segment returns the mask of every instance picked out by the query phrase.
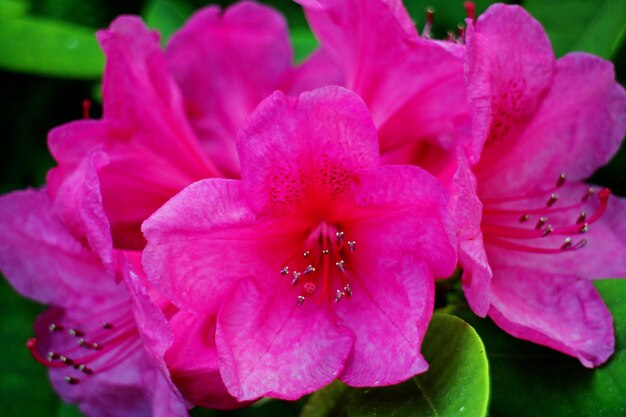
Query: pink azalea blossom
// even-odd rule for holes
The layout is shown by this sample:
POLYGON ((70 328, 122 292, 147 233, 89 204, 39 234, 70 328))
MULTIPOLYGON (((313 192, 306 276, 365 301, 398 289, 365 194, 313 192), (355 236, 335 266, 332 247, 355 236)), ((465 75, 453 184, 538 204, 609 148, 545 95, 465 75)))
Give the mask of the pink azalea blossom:
MULTIPOLYGON (((60 185, 53 199, 46 190, 30 190, 14 192, 0 198, 0 224, 3 232, 0 238, 0 268, 12 284, 23 295, 51 306, 35 323, 36 337, 26 343, 35 359, 50 368, 50 379, 55 389, 65 401, 78 404, 83 412, 90 417, 151 415, 158 416, 187 416, 183 401, 169 380, 164 364, 160 365, 143 345, 131 299, 125 283, 130 280, 130 272, 124 258, 112 248, 109 226, 103 211, 96 170, 109 163, 104 154, 95 154, 83 162, 60 185)), ((168 332, 165 317, 152 314, 152 332, 167 344, 168 332)))
POLYGON ((455 157, 457 146, 461 145, 473 161, 477 160, 477 147, 472 145, 469 133, 470 122, 463 71, 463 57, 455 49, 419 36, 401 1, 393 0, 332 0, 297 0, 304 8, 309 24, 321 43, 321 49, 335 65, 342 77, 341 85, 359 94, 367 104, 379 133, 381 160, 385 163, 416 164, 436 174, 449 167, 455 157))
POLYGON ((609 160, 617 150, 626 130, 626 92, 615 82, 612 64, 585 53, 572 53, 556 60, 542 26, 518 6, 495 5, 488 9, 467 32, 467 70, 469 95, 474 118, 473 136, 484 143, 481 161, 459 180, 475 187, 478 199, 466 198, 462 216, 476 225, 463 231, 459 257, 465 270, 463 280, 468 301, 478 315, 488 315, 501 327, 512 335, 548 346, 576 357, 587 367, 598 366, 608 359, 614 349, 614 336, 611 315, 590 280, 626 276, 626 226, 624 220, 626 201, 613 197, 607 189, 592 187, 581 182, 609 160))
MULTIPOLYGON (((288 98, 278 91, 262 102, 247 120, 237 137, 243 180, 207 179, 189 186, 158 210, 142 227, 148 243, 144 253, 144 268, 153 285, 183 310, 203 316, 195 321, 206 330, 216 325, 215 340, 221 374, 230 393, 242 401, 268 396, 292 400, 322 387, 337 378, 352 386, 392 385, 428 368, 418 350, 433 309, 434 276, 447 276, 454 269, 455 255, 444 190, 433 177, 415 166, 378 166, 379 154, 375 127, 363 102, 356 95, 336 86, 288 98), (212 318, 219 311, 214 325, 212 318)), ((197 341, 187 345, 187 361, 191 363, 207 349, 197 341)))
POLYGON ((59 166, 50 173, 48 180, 51 191, 94 149, 108 153, 111 162, 99 172, 105 210, 112 227, 115 247, 140 250, 145 243, 140 232, 140 224, 174 194, 193 182, 207 177, 239 177, 239 169, 235 146, 235 134, 244 117, 264 98, 276 89, 296 84, 309 85, 307 73, 296 77, 291 66, 292 55, 284 18, 270 8, 249 2, 242 2, 222 12, 215 6, 197 12, 170 41, 166 53, 160 50, 157 33, 147 29, 138 17, 124 16, 116 19, 108 30, 99 31, 98 37, 107 58, 103 81, 103 119, 77 121, 53 129, 49 135, 50 150, 59 166))

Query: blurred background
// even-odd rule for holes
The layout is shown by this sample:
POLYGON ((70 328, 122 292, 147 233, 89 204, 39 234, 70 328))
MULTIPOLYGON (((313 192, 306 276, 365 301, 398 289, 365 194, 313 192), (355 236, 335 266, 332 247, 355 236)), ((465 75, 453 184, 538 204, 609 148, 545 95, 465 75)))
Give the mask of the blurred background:
MULTIPOLYGON (((46 133, 53 127, 82 117, 81 103, 85 99, 93 100, 92 117, 100 117, 99 81, 105 60, 94 38, 95 29, 106 27, 118 14, 140 14, 150 26, 161 31, 164 43, 194 10, 206 5, 206 0, 0 0, 0 194, 27 187, 39 187, 44 183, 46 171, 54 164, 46 148, 46 133)), ((33 361, 24 345, 27 339, 32 336, 32 322, 43 307, 18 297, 4 279, 0 279, 0 416, 81 416, 76 408, 63 404, 51 390, 45 369, 33 361)), ((626 0, 527 0, 514 2, 524 6, 545 26, 558 56, 573 50, 588 51, 615 62, 617 80, 626 85, 626 44, 622 42, 626 34, 626 0)), ((434 35, 444 39, 449 30, 455 31, 465 16, 462 0, 407 0, 406 4, 420 31, 424 23, 424 9, 431 5, 436 9, 434 35)), ((288 21, 297 61, 304 59, 317 45, 298 5, 286 0, 265 1, 282 11, 288 21)), ((592 181, 610 187, 617 195, 626 196, 626 146, 621 150, 611 163, 593 176, 592 181)), ((263 404, 256 409, 236 412, 229 415, 297 415, 300 403, 276 403, 263 404)), ((477 9, 481 13, 492 1, 476 1, 477 9)), ((220 415, 225 414, 202 410, 194 415, 220 415)), ((505 415, 498 408, 491 415, 505 415)), ((493 403, 498 406, 498 394, 494 394, 493 403)), ((215 1, 225 6, 233 2, 215 1)))

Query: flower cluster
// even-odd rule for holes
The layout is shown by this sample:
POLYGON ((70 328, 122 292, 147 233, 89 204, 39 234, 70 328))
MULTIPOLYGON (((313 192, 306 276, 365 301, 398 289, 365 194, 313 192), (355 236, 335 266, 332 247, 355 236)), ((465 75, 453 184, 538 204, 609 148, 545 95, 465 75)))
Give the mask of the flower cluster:
POLYGON ((237 408, 263 397, 297 399, 338 379, 354 387, 396 384, 429 368, 419 349, 434 308, 435 280, 448 277, 460 265, 466 299, 476 315, 491 317, 505 332, 577 357, 587 368, 603 364, 615 350, 612 317, 590 280, 626 276, 626 201, 583 181, 615 154, 626 131, 626 91, 615 82, 611 63, 584 53, 572 53, 556 60, 543 28, 519 6, 494 5, 477 19, 470 14, 466 31, 446 41, 430 40, 428 26, 420 36, 400 2, 393 0, 298 0, 321 46, 304 63, 294 66, 285 20, 269 7, 245 1, 224 10, 211 6, 197 12, 161 51, 158 36, 135 17, 121 16, 97 36, 107 58, 103 82, 103 117, 68 123, 49 132, 49 148, 56 162, 43 189, 13 192, 0 198, 0 268, 20 294, 51 306, 35 323, 36 337, 26 343, 34 358, 49 368, 55 390, 90 416, 186 415, 188 407, 237 408))

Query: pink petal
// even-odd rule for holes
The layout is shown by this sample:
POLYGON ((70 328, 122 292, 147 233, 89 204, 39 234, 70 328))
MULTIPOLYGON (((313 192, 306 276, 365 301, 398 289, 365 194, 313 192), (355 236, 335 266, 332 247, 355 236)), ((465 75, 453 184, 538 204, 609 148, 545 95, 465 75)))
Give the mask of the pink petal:
POLYGON ((218 317, 216 339, 222 376, 230 392, 240 400, 252 400, 265 396, 293 400, 321 388, 334 380, 340 373, 353 345, 353 335, 346 328, 336 325, 328 310, 310 302, 298 307, 289 287, 280 283, 273 290, 261 292, 252 281, 246 280, 225 300, 218 317))
POLYGON ((216 317, 203 314, 196 314, 181 311, 173 316, 170 322, 174 335, 174 343, 167 353, 166 358, 173 379, 187 400, 194 404, 209 408, 226 409, 231 409, 245 406, 247 403, 238 401, 228 393, 220 374, 215 339, 216 317))
POLYGON ((485 144, 481 162, 476 169, 492 170, 497 165, 500 157, 515 144, 528 121, 537 111, 544 95, 551 85, 554 68, 554 56, 548 39, 541 25, 519 6, 493 5, 478 20, 475 27, 469 25, 467 32, 467 60, 468 93, 474 118, 473 133, 476 140, 485 144))
MULTIPOLYGON (((381 133, 381 153, 391 152, 399 146, 405 146, 422 141, 445 144, 453 136, 457 119, 467 116, 462 60, 456 58, 436 43, 419 38, 412 22, 400 1, 384 0, 367 1, 349 0, 335 2, 326 0, 310 1, 299 1, 305 8, 306 15, 313 30, 324 48, 345 74, 345 86, 359 94, 368 105, 375 123, 381 133)), ((416 156, 415 152, 409 151, 396 156, 404 156, 404 162, 397 158, 391 159, 392 163, 406 162, 407 155, 416 156)))
POLYGON ((246 121, 239 134, 238 143, 242 167, 242 175, 244 191, 250 205, 257 211, 291 212, 308 203, 317 204, 308 198, 314 194, 339 196, 347 185, 350 174, 357 169, 375 166, 378 161, 378 150, 376 132, 365 104, 353 93, 339 87, 326 87, 289 99, 279 91, 262 102, 246 121))
POLYGON ((423 261, 429 266, 436 277, 447 277, 454 271, 456 263, 456 243, 454 227, 447 209, 447 196, 445 190, 437 180, 425 171, 415 166, 381 166, 374 169, 364 170, 357 173, 355 190, 357 205, 364 210, 355 212, 353 218, 345 221, 360 237, 357 241, 376 243, 380 244, 380 258, 394 259, 400 254, 408 253, 423 261))
POLYGON ((53 204, 46 191, 25 190, 11 193, 0 197, 0 223, 2 231, 0 238, 0 269, 18 292, 25 296, 41 302, 59 304, 69 302, 88 305, 96 298, 111 292, 110 287, 114 280, 113 274, 105 269, 96 253, 89 249, 86 241, 79 238, 54 215, 53 204))
POLYGON ((493 195, 493 188, 497 187, 502 192, 509 190, 526 190, 532 187, 541 188, 551 185, 561 173, 567 173, 568 179, 577 180, 585 179, 612 157, 618 149, 626 131, 626 91, 616 82, 612 63, 594 56, 582 53, 571 53, 557 61, 553 84, 538 111, 518 141, 517 145, 499 159, 498 163, 479 174, 484 180, 481 187, 493 195))
MULTIPOLYGON (((434 299, 434 283, 431 272, 427 265, 404 252, 399 252, 394 259, 380 254, 377 250, 389 244, 388 239, 371 247, 361 244, 362 240, 355 233, 362 261, 354 265, 354 277, 349 279, 353 294, 350 298, 343 299, 334 307, 338 324, 350 329, 355 335, 354 348, 338 379, 351 386, 366 386, 389 385, 400 382, 426 370, 428 365, 420 353, 420 346, 433 311, 434 299)), ((394 224, 388 226, 393 231, 394 224)))
POLYGON ((143 224, 143 231, 148 241, 143 257, 144 270, 153 285, 179 307, 216 314, 219 307, 240 278, 248 275, 257 265, 265 270, 269 268, 265 259, 259 256, 259 248, 264 237, 253 226, 257 216, 242 202, 239 182, 235 180, 209 179, 192 184, 170 200, 143 224))
POLYGON ((292 53, 288 37, 286 22, 282 16, 271 8, 251 2, 241 2, 230 7, 222 13, 218 7, 209 7, 195 14, 171 40, 168 46, 167 59, 184 96, 185 106, 193 127, 208 154, 222 173, 229 177, 239 177, 239 165, 235 144, 236 133, 244 119, 258 103, 279 87, 290 69, 292 53))
POLYGON ((138 225, 172 195, 193 181, 220 174, 206 157, 187 121, 178 87, 168 71, 164 55, 159 49, 157 33, 150 32, 138 18, 122 17, 114 22, 109 30, 99 32, 98 37, 107 57, 103 83, 104 117, 103 121, 85 121, 75 122, 53 129, 49 135, 50 150, 62 169, 58 172, 67 176, 90 150, 98 148, 109 154, 111 163, 99 172, 105 209, 113 227, 114 238, 118 245, 140 249, 143 245, 138 225))
POLYGON ((109 222, 103 208, 98 175, 98 171, 109 163, 108 157, 101 153, 95 153, 90 155, 81 163, 77 167, 75 171, 66 177, 57 190, 52 210, 57 217, 71 232, 77 239, 88 242, 89 246, 100 258, 103 264, 113 270, 113 246, 109 222))
POLYGON ((469 167, 467 159, 460 153, 457 159, 457 166, 451 183, 449 187, 451 196, 449 205, 449 209, 453 216, 457 233, 459 263, 463 269, 462 279, 465 296, 474 313, 481 317, 485 317, 489 307, 489 286, 492 274, 486 255, 480 226, 483 207, 476 194, 476 180, 469 167))
POLYGON ((492 281, 490 317, 502 328, 513 336, 544 345, 578 358, 585 367, 595 367, 604 363, 613 352, 615 343, 612 317, 591 281, 568 274, 553 274, 532 268, 508 267, 494 266, 494 276, 492 281))
POLYGON ((293 70, 288 82, 286 90, 289 95, 296 95, 308 91, 330 85, 344 85, 344 76, 341 70, 328 54, 323 48, 319 48, 303 63, 293 70))

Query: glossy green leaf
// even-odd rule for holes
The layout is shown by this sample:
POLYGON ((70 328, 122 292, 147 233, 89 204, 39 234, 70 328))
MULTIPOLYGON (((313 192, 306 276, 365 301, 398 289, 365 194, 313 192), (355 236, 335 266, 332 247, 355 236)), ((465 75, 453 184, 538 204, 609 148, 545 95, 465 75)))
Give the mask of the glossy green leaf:
POLYGON ((454 416, 481 417, 486 415, 489 396, 489 376, 487 360, 483 344, 474 329, 462 320, 452 315, 437 313, 432 319, 421 349, 430 366, 428 371, 398 385, 378 388, 360 389, 349 388, 337 382, 312 395, 300 417, 320 417, 346 414, 350 417, 443 417, 454 416))
POLYGON ((29 5, 26 1, 22 0, 0 0, 0 19, 5 18, 10 18, 22 15, 26 13, 29 9, 29 5))
POLYGON ((0 68, 8 70, 51 76, 91 79, 100 77, 103 69, 104 57, 97 43, 95 36, 95 30, 76 25, 43 18, 25 16, 13 18, 0 18, 0 68))
POLYGON ((610 59, 618 49, 626 34, 626 0, 598 0, 592 1, 570 0, 553 1, 539 0, 526 0, 523 4, 528 11, 543 24, 551 40, 555 53, 559 56, 571 51, 586 51, 610 59))
POLYGON ((578 360, 552 350, 510 337, 498 328, 489 320, 479 319, 467 310, 459 311, 460 315, 474 326, 484 341, 488 354, 491 371, 492 391, 491 412, 496 415, 506 417, 549 416, 553 417, 568 416, 584 417, 601 416, 626 416, 626 375, 626 284, 626 279, 612 280, 596 281, 596 285, 613 315, 615 321, 617 341, 616 352, 607 364, 595 370, 584 368, 578 360))
POLYGON ((152 0, 147 3, 143 16, 148 26, 159 31, 161 35, 161 41, 164 46, 167 41, 185 22, 192 13, 193 9, 190 5, 183 1, 163 0, 152 0))

